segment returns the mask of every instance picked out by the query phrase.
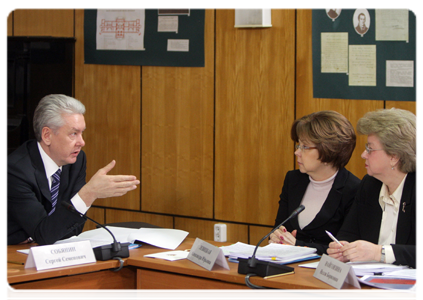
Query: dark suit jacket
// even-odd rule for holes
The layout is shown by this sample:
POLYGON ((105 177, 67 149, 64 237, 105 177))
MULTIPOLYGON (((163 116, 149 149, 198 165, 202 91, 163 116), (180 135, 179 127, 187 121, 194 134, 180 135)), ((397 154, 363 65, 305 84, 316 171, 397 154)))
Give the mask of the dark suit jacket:
POLYGON ((61 203, 63 201, 68 201, 85 185, 86 167, 86 156, 82 150, 78 156, 77 161, 73 164, 63 166, 57 204, 55 212, 49 217, 48 214, 52 207, 49 187, 45 172, 44 166, 35 140, 31 140, 26 142, 15 151, 8 156, 8 244, 17 244, 24 241, 31 236, 39 245, 51 244, 60 239, 79 234, 82 230, 85 220, 79 215, 67 210, 61 203))
MULTIPOLYGON (((320 211, 316 216, 315 219, 301 230, 298 221, 298 217, 294 217, 284 225, 290 233, 295 229, 297 230, 296 245, 301 246, 309 246, 317 249, 319 254, 325 253, 329 243, 332 241, 325 232, 326 229, 336 236, 344 221, 344 220, 352 205, 360 180, 349 171, 344 168, 339 170, 327 198, 320 211)), ((275 227, 282 222, 300 205, 309 183, 309 175, 302 173, 297 170, 287 172, 279 202, 279 208, 275 222, 275 227)))
MULTIPOLYGON (((379 203, 379 196, 382 185, 382 182, 368 175, 363 178, 360 186, 353 206, 344 224, 336 237, 340 240, 345 240, 351 242, 358 240, 365 240, 377 244, 379 239, 380 227, 383 213, 379 203)), ((400 204, 396 235, 396 242, 393 247, 396 260, 396 264, 406 265, 415 268, 416 264, 415 248, 416 242, 416 172, 408 173, 404 186, 400 204)))

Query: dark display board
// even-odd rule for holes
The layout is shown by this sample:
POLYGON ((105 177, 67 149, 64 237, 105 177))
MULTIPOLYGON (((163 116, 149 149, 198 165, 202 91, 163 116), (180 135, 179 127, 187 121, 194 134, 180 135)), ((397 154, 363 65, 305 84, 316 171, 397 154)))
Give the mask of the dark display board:
MULTIPOLYGON (((92 64, 133 65, 159 66, 204 67, 204 31, 205 9, 195 9, 186 10, 188 13, 178 15, 178 32, 158 32, 158 22, 159 10, 145 9, 145 23, 144 44, 145 50, 96 50, 96 39, 97 10, 93 9, 85 10, 84 23, 84 36, 85 64, 92 64), (189 51, 167 51, 167 44, 169 39, 185 39, 189 40, 189 51)), ((171 11, 160 10, 165 14, 172 15, 171 11)))
POLYGON ((343 9, 337 18, 331 18, 325 9, 321 9, 312 11, 313 73, 313 80, 314 98, 321 98, 359 99, 380 100, 416 101, 416 18, 413 12, 409 11, 409 41, 377 41, 375 38, 376 33, 375 10, 367 10, 371 21, 366 33, 362 35, 357 33, 353 24, 355 9, 343 9), (376 86, 349 86, 349 81, 348 74, 344 73, 321 73, 321 33, 329 33, 348 32, 348 45, 376 45, 376 86), (414 61, 414 83, 412 87, 390 87, 386 86, 386 60, 407 60, 414 61))

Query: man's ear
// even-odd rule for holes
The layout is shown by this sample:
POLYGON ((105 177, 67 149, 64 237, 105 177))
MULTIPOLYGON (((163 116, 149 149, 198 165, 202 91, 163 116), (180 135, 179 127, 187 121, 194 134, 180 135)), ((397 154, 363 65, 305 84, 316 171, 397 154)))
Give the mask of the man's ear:
POLYGON ((43 127, 42 129, 41 138, 44 143, 48 146, 51 144, 51 137, 53 133, 52 129, 48 127, 43 127))

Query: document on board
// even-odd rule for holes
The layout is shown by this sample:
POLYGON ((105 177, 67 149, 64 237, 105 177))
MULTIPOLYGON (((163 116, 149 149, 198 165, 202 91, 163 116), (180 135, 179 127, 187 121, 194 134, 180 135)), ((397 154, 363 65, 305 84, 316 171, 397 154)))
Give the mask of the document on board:
POLYGON ((376 27, 375 25, 376 30, 375 39, 378 41, 409 41, 409 11, 406 9, 375 9, 376 27))
POLYGON ((329 33, 321 32, 321 73, 348 73, 348 32, 329 33))
POLYGON ((414 61, 410 60, 386 60, 386 86, 395 87, 414 87, 414 61))
POLYGON ((376 86, 376 45, 349 45, 349 86, 376 86))
POLYGON ((145 50, 144 45, 145 21, 145 9, 122 10, 102 9, 98 9, 97 12, 96 47, 97 50, 145 50))

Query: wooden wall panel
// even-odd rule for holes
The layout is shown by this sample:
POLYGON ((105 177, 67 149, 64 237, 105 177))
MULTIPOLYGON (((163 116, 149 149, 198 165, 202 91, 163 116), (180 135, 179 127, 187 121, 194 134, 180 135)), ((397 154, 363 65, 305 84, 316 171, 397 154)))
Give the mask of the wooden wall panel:
MULTIPOLYGON (((105 224, 105 209, 102 208, 92 207, 88 210, 87 215, 87 216, 91 218, 101 224, 105 224)), ((97 225, 93 222, 89 220, 87 220, 84 226, 84 230, 82 231, 86 231, 91 230, 97 228, 97 225)))
MULTIPOLYGON (((256 244, 274 228, 272 227, 256 226, 250 225, 249 228, 249 243, 253 245, 258 245, 256 244)), ((267 238, 259 245, 261 246, 265 246, 268 244, 268 240, 267 238)))
POLYGON ((408 110, 415 114, 417 113, 416 108, 416 102, 402 101, 386 101, 386 108, 396 108, 408 110))
POLYGON ((74 10, 57 9, 44 9, 36 10, 18 9, 14 11, 14 36, 42 36, 65 37, 74 37, 74 10))
POLYGON ((213 217, 213 136, 214 100, 214 11, 206 9, 205 22, 205 67, 196 68, 192 67, 153 67, 143 66, 142 71, 142 201, 142 211, 156 212, 209 218, 213 217))
MULTIPOLYGON (((141 99, 140 73, 142 67, 134 66, 100 65, 84 64, 84 10, 76 10, 75 35, 76 39, 75 76, 75 97, 86 105, 85 119, 87 128, 84 133, 85 143, 84 151, 87 155, 87 181, 101 168, 105 166, 114 159, 117 165, 108 173, 114 175, 121 174, 134 175, 140 179, 141 99)), ((97 199, 94 204, 103 206, 137 210, 140 209, 140 187, 121 197, 104 199, 97 199)))
POLYGON ((6 36, 13 36, 13 8, 5 8, 4 16, 5 22, 4 28, 6 33, 6 36))
POLYGON ((217 219, 270 225, 274 223, 275 212, 285 173, 293 167, 293 144, 287 133, 294 118, 295 30, 295 10, 272 10, 272 27, 264 29, 234 29, 234 10, 216 10, 216 92, 215 209, 215 215, 217 219))
POLYGON ((187 231, 189 233, 188 237, 193 238, 199 238, 205 240, 214 240, 214 224, 223 223, 227 225, 227 242, 241 242, 248 243, 248 225, 230 223, 208 220, 194 219, 178 217, 175 217, 175 228, 187 231))
POLYGON ((168 216, 157 214, 152 214, 129 211, 120 210, 106 209, 106 216, 105 223, 131 222, 143 222, 159 226, 163 228, 173 228, 173 216, 168 216))

